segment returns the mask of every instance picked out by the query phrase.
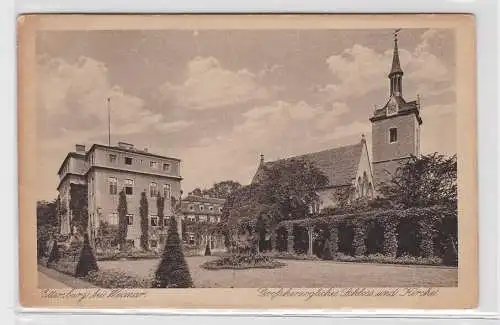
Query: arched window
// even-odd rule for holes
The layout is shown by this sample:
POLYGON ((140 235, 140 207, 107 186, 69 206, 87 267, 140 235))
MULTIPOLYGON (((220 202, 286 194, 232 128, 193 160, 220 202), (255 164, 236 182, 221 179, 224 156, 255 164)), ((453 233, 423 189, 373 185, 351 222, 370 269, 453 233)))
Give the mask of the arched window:
POLYGON ((373 187, 371 182, 369 182, 368 185, 369 186, 368 189, 368 197, 372 198, 373 196, 373 187))
POLYGON ((361 197, 362 197, 363 193, 362 185, 362 181, 361 177, 358 177, 357 188, 358 195, 356 196, 361 197))
POLYGON ((364 172, 363 177, 363 197, 368 196, 368 178, 366 172, 364 172))

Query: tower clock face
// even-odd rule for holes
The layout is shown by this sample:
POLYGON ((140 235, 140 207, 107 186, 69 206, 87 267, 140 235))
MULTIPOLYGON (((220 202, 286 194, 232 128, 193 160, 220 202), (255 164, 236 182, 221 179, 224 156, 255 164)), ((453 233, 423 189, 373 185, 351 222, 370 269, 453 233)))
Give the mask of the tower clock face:
POLYGON ((393 97, 389 102, 387 106, 387 115, 392 115, 397 114, 398 110, 398 107, 396 102, 393 97))

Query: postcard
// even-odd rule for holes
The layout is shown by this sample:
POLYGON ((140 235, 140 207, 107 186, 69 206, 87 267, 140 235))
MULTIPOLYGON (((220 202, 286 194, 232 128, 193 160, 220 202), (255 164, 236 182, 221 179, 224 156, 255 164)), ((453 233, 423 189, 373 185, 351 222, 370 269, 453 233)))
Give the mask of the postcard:
POLYGON ((139 15, 34 14, 18 17, 18 99, 20 302, 23 307, 67 308, 250 309, 427 308, 431 309, 474 308, 478 302, 478 235, 476 139, 475 17, 464 14, 349 15, 139 15))

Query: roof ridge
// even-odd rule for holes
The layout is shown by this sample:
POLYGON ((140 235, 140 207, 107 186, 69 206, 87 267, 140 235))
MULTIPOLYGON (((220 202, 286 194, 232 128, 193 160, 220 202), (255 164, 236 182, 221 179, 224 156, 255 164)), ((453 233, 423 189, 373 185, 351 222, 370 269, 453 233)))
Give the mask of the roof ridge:
POLYGON ((345 148, 352 147, 360 146, 362 145, 361 141, 356 143, 351 144, 347 145, 344 145, 337 147, 326 149, 325 149, 318 151, 308 153, 296 155, 271 161, 268 161, 264 163, 266 164, 281 161, 296 158, 313 155, 313 154, 317 154, 329 152, 345 148))

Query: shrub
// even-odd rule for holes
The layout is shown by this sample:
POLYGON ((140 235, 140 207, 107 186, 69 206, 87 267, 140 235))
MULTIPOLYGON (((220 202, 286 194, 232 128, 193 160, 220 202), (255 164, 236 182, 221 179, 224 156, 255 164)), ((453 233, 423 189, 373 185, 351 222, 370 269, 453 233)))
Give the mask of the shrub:
POLYGON ((141 194, 139 212, 141 220, 141 231, 140 244, 142 249, 145 250, 149 250, 149 245, 148 247, 149 239, 149 230, 148 207, 148 201, 146 195, 147 194, 143 191, 141 194))
POLYGON ((119 270, 106 270, 102 271, 93 271, 88 274, 84 279, 89 282, 97 286, 104 288, 149 288, 151 285, 151 278, 144 278, 137 276, 131 275, 119 270))
POLYGON ((279 259, 298 260, 321 260, 315 255, 299 254, 288 252, 284 251, 286 252, 277 252, 271 255, 275 258, 279 259))
POLYGON ((322 257, 325 260, 332 260, 333 258, 330 242, 327 238, 324 243, 324 245, 322 257))
POLYGON ((75 272, 76 265, 77 263, 73 261, 65 261, 61 260, 56 263, 53 263, 47 266, 67 275, 74 276, 75 272))
POLYGON ((85 233, 83 245, 80 256, 75 272, 75 277, 85 277, 91 271, 97 271, 98 267, 96 259, 93 253, 89 243, 88 235, 85 233))
POLYGON ((285 266, 285 264, 274 260, 272 257, 258 254, 254 255, 244 254, 235 254, 233 255, 223 256, 216 260, 204 263, 201 267, 214 270, 221 269, 238 269, 261 268, 276 268, 285 266))
POLYGON ((54 241, 49 257, 47 263, 47 265, 49 265, 53 263, 57 263, 59 261, 60 257, 59 246, 57 242, 58 241, 54 241))
POLYGON ((210 246, 208 242, 205 249, 205 251, 204 255, 206 256, 210 256, 211 254, 210 246))
POLYGON ((156 271, 154 281, 152 285, 153 287, 162 288, 186 288, 193 287, 193 282, 189 271, 188 266, 183 254, 179 237, 177 230, 177 223, 174 217, 171 217, 168 232, 166 244, 160 263, 156 271))

